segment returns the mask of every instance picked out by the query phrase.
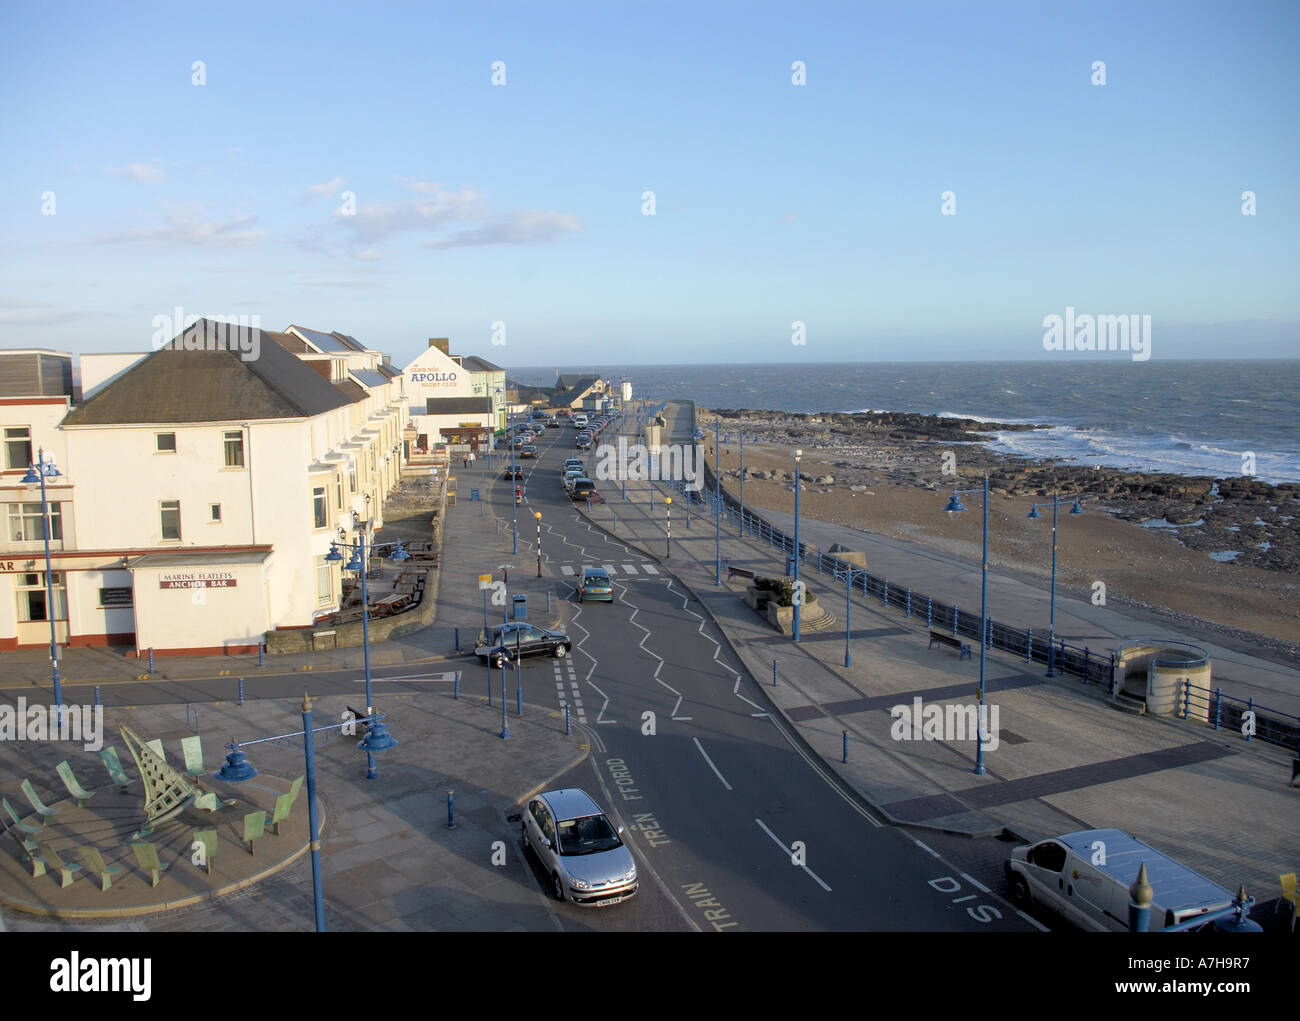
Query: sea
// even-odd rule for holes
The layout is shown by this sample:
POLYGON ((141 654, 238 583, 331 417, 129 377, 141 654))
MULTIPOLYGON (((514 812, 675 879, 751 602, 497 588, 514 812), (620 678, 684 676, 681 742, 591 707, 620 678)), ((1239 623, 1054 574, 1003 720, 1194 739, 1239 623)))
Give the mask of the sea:
MULTIPOLYGON (((1136 363, 1116 360, 1107 362, 833 363, 811 364, 578 366, 557 371, 591 373, 632 383, 634 397, 690 399, 709 409, 749 409, 807 413, 893 411, 968 418, 1001 423, 1046 425, 1046 429, 997 433, 992 447, 1021 456, 1140 471, 1223 477, 1248 474, 1273 484, 1300 481, 1300 360, 1170 361, 1136 363)), ((536 385, 554 385, 556 367, 509 370, 509 378, 536 385)))

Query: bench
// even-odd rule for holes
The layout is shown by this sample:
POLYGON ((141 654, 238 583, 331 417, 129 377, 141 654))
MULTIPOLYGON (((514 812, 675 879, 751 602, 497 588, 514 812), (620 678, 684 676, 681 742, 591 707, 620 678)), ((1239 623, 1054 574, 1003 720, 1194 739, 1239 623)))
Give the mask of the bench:
POLYGON ((939 632, 931 630, 929 634, 929 648, 933 648, 937 644, 957 650, 960 654, 959 659, 965 659, 970 658, 972 654, 970 646, 961 642, 958 638, 939 632))
POLYGON ((728 566, 727 572, 729 580, 735 577, 739 577, 749 579, 753 579, 755 576, 754 572, 746 569, 728 566))
MULTIPOLYGON (((370 714, 366 712, 358 710, 350 705, 344 707, 352 714, 354 721, 365 721, 370 714)), ((369 729, 369 723, 362 722, 358 725, 369 729)))

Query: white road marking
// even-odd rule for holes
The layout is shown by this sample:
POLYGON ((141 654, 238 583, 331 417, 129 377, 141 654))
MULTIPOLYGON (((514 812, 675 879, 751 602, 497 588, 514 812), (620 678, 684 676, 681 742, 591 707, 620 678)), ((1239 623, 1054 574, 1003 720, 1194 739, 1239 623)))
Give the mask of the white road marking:
POLYGON ((980 882, 966 873, 963 872, 959 875, 982 892, 985 893, 991 893, 990 889, 980 882))
POLYGON ((612 575, 616 575, 617 573, 613 564, 603 564, 602 566, 606 573, 612 575))
MULTIPOLYGON (((788 856, 792 856, 793 852, 759 819, 754 820, 785 852, 788 856)), ((826 891, 831 893, 831 888, 805 864, 800 866, 826 891)))
POLYGON ((649 574, 654 575, 659 573, 656 568, 651 565, 647 564, 642 564, 642 570, 649 574))
POLYGON ((728 791, 733 789, 720 772, 717 767, 705 751, 702 746, 698 738, 692 738, 701 754, 710 767, 728 791))
POLYGON ((1017 909, 1016 913, 1025 920, 1043 932, 1049 932, 1050 930, 1031 916, 1025 913, 1024 911, 1017 909))
POLYGON ((634 575, 637 573, 635 565, 631 564, 623 564, 622 566, 625 573, 634 575))
POLYGON ((568 576, 572 576, 576 574, 575 569, 570 565, 566 564, 561 566, 562 574, 568 576))
POLYGON ((918 839, 914 841, 914 842, 933 857, 937 858, 941 857, 938 853, 918 839))

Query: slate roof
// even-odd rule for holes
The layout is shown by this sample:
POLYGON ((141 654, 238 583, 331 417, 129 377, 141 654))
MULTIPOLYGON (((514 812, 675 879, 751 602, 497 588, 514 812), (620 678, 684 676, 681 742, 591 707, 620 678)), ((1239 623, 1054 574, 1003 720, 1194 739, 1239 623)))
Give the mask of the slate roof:
POLYGON ((385 376, 377 370, 367 370, 353 369, 350 374, 366 387, 371 388, 380 387, 386 385, 390 382, 389 378, 385 376))
POLYGON ((395 368, 391 365, 387 364, 380 364, 377 370, 389 378, 397 378, 402 374, 401 370, 395 368))
POLYGON ((353 401, 278 343, 260 343, 259 357, 245 362, 235 350, 186 350, 168 345, 148 355, 85 402, 73 408, 61 423, 67 426, 122 424, 166 424, 285 419, 311 417, 349 405, 353 401))
POLYGON ((346 353, 351 349, 343 342, 331 334, 302 327, 292 323, 289 329, 296 330, 320 351, 324 353, 346 353))
POLYGON ((306 353, 312 353, 312 349, 305 341, 298 337, 290 334, 274 331, 262 330, 262 337, 269 337, 286 349, 297 354, 306 353))
POLYGON ((366 348, 358 341, 349 335, 342 334, 337 331, 333 331, 331 335, 351 349, 358 352, 365 352, 366 348))
POLYGON ((504 371, 501 367, 476 356, 463 356, 463 366, 473 372, 499 372, 504 371))
POLYGON ((353 380, 350 379, 331 384, 348 399, 349 403, 354 403, 364 400, 368 397, 368 391, 362 386, 353 380))

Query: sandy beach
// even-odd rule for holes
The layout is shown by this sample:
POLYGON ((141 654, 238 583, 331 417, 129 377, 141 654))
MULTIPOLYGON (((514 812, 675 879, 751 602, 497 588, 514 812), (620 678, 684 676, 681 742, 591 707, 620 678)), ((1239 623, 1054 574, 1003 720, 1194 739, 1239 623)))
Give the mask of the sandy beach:
MULTIPOLYGON (((882 432, 878 440, 810 435, 796 424, 790 441, 792 415, 761 411, 722 412, 722 431, 735 433, 742 414, 747 436, 760 435, 760 442, 745 442, 745 504, 794 513, 792 449, 802 448, 800 510, 803 516, 921 543, 979 561, 982 525, 976 496, 969 513, 950 516, 943 511, 955 478, 941 474, 942 452, 956 449, 956 479, 961 489, 979 485, 985 470, 1000 472, 990 495, 990 561, 994 566, 1049 578, 1051 569, 1051 508, 1038 521, 1027 518, 1031 504, 1059 492, 1088 491, 1033 477, 1036 472, 1054 472, 1051 465, 1031 465, 987 451, 978 443, 955 448, 949 436, 939 440, 882 432), (1025 476, 1025 484, 1007 485, 1010 475, 1025 476)), ((1300 609, 1295 572, 1214 560, 1206 551, 1182 545, 1172 529, 1144 527, 1129 518, 1151 517, 1156 505, 1141 513, 1149 494, 1107 484, 1113 491, 1088 501, 1083 516, 1067 516, 1070 504, 1062 504, 1058 548, 1058 587, 1083 594, 1098 580, 1105 582, 1108 602, 1167 608, 1184 627, 1206 622, 1201 630, 1281 652, 1300 663, 1300 609)), ((1280 528, 1290 535, 1297 521, 1295 496, 1285 487, 1273 494, 1274 538, 1280 528)), ((738 492, 740 460, 737 445, 723 442, 723 481, 734 495, 738 492)), ((711 450, 713 414, 700 408, 697 422, 706 432, 705 446, 711 450)), ((1203 488, 1192 479, 1187 491, 1168 494, 1168 501, 1183 501, 1203 488)))

